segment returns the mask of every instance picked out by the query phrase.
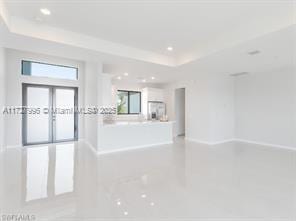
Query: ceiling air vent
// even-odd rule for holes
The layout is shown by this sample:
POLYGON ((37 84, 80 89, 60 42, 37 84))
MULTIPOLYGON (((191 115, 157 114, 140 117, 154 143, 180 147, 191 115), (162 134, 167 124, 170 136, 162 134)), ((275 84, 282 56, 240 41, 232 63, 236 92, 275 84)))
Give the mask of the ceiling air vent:
POLYGON ((249 51, 248 54, 252 56, 253 55, 259 54, 261 52, 259 50, 255 50, 253 51, 249 51))
POLYGON ((235 77, 241 76, 249 74, 249 72, 237 72, 239 73, 230 74, 230 76, 235 77))

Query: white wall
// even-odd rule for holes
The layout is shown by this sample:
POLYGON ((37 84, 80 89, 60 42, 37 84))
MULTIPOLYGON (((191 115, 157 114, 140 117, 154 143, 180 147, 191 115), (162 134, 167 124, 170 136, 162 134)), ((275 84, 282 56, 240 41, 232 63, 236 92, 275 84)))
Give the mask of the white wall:
POLYGON ((245 76, 237 77, 235 84, 235 98, 236 120, 236 137, 240 139, 277 145, 296 147, 296 76, 295 69, 291 68, 289 69, 284 69, 271 72, 250 74, 245 76))
POLYGON ((102 101, 102 106, 107 107, 109 107, 113 105, 112 91, 112 76, 109 74, 104 73, 100 75, 101 83, 101 85, 100 83, 102 89, 101 91, 101 95, 100 95, 102 98, 101 103, 102 101))
POLYGON ((185 133, 185 88, 179 88, 175 90, 175 111, 176 129, 176 135, 184 135, 185 133))
POLYGON ((119 90, 127 90, 136 91, 140 91, 144 88, 147 87, 158 88, 162 89, 164 86, 163 84, 151 83, 137 83, 129 82, 122 80, 112 80, 112 86, 115 88, 119 90))
MULTIPOLYGON (((84 106, 84 66, 83 62, 76 61, 67 59, 44 55, 31 53, 8 49, 6 49, 6 81, 5 79, 6 87, 6 106, 22 106, 22 83, 44 84, 51 85, 58 85, 67 86, 78 87, 78 94, 79 106, 84 106), (79 80, 77 81, 54 79, 40 77, 24 76, 21 75, 21 60, 29 60, 38 61, 48 63, 59 64, 71 66, 78 67, 79 71, 79 80)), ((7 115, 5 120, 6 134, 6 146, 22 146, 22 119, 21 115, 7 115)), ((81 114, 79 117, 79 138, 84 138, 84 118, 81 114)))
MULTIPOLYGON (((85 106, 86 108, 90 107, 94 107, 98 108, 100 103, 102 103, 102 99, 99 95, 102 88, 100 84, 101 82, 100 75, 102 72, 102 65, 101 63, 91 62, 86 62, 85 65, 85 106)), ((99 116, 97 115, 91 114, 89 115, 85 115, 85 140, 90 143, 91 146, 96 149, 97 148, 98 140, 98 127, 100 120, 99 116)))
MULTIPOLYGON (((202 76, 197 80, 179 82, 172 84, 167 85, 166 89, 165 98, 167 105, 167 112, 169 119, 173 121, 176 119, 175 112, 175 89, 180 88, 185 88, 186 92, 185 99, 185 112, 186 138, 189 139, 201 141, 208 142, 210 138, 209 120, 209 86, 208 79, 202 76)), ((176 135, 176 124, 174 127, 174 135, 176 135)))
MULTIPOLYGON (((206 77, 201 77, 197 80, 178 82, 171 84, 167 85, 165 89, 165 99, 167 106, 167 114, 170 120, 174 122, 176 118, 175 113, 175 90, 179 88, 185 88, 186 92, 185 99, 185 112, 186 138, 189 139, 201 141, 209 141, 209 92, 208 81, 206 77)), ((176 128, 176 124, 174 124, 173 132, 175 136, 177 135, 176 128)))
MULTIPOLYGON (((234 138, 234 101, 233 86, 234 82, 233 78, 227 76, 205 75, 197 75, 194 80, 179 82, 167 85, 166 90, 166 95, 165 97, 167 105, 167 112, 170 120, 176 120, 175 111, 175 99, 174 94, 176 88, 185 88, 186 92, 185 103, 185 115, 186 137, 187 139, 205 143, 212 144, 234 138)), ((174 133, 176 136, 176 128, 174 128, 174 133)))
POLYGON ((203 75, 196 76, 194 80, 175 83, 166 86, 166 100, 168 109, 168 113, 170 120, 176 120, 175 109, 174 89, 179 88, 186 87, 186 138, 200 142, 204 142, 209 144, 213 144, 229 140, 235 139, 281 146, 296 147, 296 73, 295 68, 287 68, 271 72, 261 73, 253 73, 244 76, 236 77, 213 75, 203 75))
POLYGON ((0 48, 0 113, 0 152, 4 149, 5 143, 5 138, 4 121, 3 108, 5 104, 5 90, 6 86, 5 81, 5 49, 1 47, 0 48))
POLYGON ((234 138, 235 134, 235 118, 234 95, 234 78, 229 76, 222 76, 212 75, 210 82, 210 138, 211 142, 218 142, 230 140, 234 138))

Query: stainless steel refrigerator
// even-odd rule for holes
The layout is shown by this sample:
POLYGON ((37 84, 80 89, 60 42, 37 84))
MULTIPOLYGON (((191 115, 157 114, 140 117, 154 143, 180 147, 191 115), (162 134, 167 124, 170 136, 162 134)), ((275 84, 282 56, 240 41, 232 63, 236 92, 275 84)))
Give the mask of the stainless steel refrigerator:
POLYGON ((152 101, 148 102, 148 120, 158 120, 166 114, 166 107, 165 103, 161 102, 150 102, 152 101))

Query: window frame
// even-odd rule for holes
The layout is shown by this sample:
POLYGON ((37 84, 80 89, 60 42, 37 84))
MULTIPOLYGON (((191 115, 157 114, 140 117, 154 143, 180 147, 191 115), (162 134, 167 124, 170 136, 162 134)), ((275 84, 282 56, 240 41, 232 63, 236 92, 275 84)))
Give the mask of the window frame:
MULTIPOLYGON (((116 97, 117 99, 118 93, 119 92, 124 92, 128 94, 128 100, 127 98, 128 104, 128 109, 127 113, 118 113, 118 112, 117 110, 117 115, 140 115, 142 111, 142 105, 141 100, 142 102, 142 96, 141 98, 142 94, 141 91, 137 91, 125 90, 117 90, 116 97), (130 113, 130 93, 138 93, 140 95, 139 108, 139 112, 137 113, 130 113)), ((116 111, 117 109, 117 103, 116 105, 116 111)))
POLYGON ((77 81, 79 80, 78 67, 71 66, 65 65, 56 64, 44 62, 36 61, 32 60, 28 60, 22 59, 21 62, 21 75, 23 76, 27 76, 43 78, 47 78, 61 80, 77 81), (30 73, 29 75, 24 73, 24 62, 28 62, 33 63, 47 65, 51 66, 67 68, 71 68, 76 70, 76 79, 59 78, 52 77, 46 76, 39 76, 33 75, 30 73))

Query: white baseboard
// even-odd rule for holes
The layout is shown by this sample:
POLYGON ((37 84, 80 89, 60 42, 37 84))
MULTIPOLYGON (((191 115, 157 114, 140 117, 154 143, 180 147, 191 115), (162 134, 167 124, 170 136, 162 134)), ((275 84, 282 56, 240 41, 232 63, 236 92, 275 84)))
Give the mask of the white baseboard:
POLYGON ((259 142, 250 140, 240 139, 235 139, 235 141, 240 142, 242 142, 247 143, 260 145, 265 146, 278 148, 291 150, 296 151, 296 147, 282 145, 267 143, 263 142, 259 142))
POLYGON ((211 145, 216 145, 225 143, 235 141, 235 139, 234 138, 230 139, 223 140, 214 142, 211 142, 200 140, 187 137, 185 137, 185 141, 186 140, 202 144, 211 145))
POLYGON ((143 145, 127 147, 124 147, 120 149, 104 150, 99 151, 101 150, 99 150, 97 151, 97 155, 102 155, 114 153, 120 152, 129 151, 133 150, 146 148, 159 146, 164 145, 172 144, 174 142, 172 141, 168 142, 158 143, 153 144, 145 145, 143 145))
POLYGON ((79 142, 84 142, 89 149, 94 153, 97 154, 97 150, 95 148, 91 143, 84 139, 79 139, 79 142))
POLYGON ((211 142, 195 139, 190 138, 186 137, 185 139, 189 141, 190 141, 202 144, 211 145, 216 145, 234 141, 239 142, 254 144, 271 147, 278 148, 286 149, 296 151, 296 147, 281 145, 269 143, 253 141, 251 140, 247 140, 243 139, 235 138, 224 140, 223 140, 216 142, 211 142))
POLYGON ((210 145, 210 142, 205 141, 191 138, 187 137, 185 137, 185 140, 197 143, 203 144, 210 145))

